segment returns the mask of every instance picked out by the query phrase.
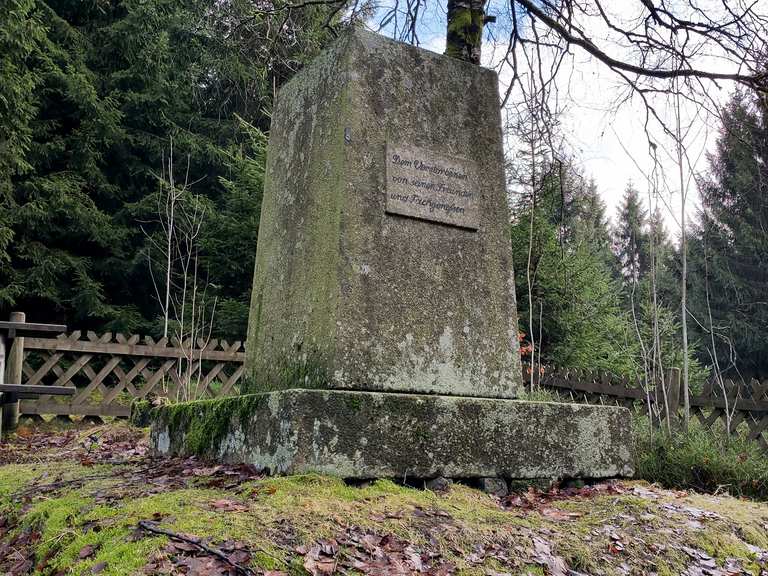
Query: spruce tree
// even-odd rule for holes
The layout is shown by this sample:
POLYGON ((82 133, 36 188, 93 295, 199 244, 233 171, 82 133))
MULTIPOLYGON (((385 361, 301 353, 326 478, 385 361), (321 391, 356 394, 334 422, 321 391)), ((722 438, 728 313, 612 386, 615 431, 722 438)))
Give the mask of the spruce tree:
POLYGON ((625 284, 630 286, 637 285, 642 277, 647 273, 650 264, 649 241, 647 229, 647 211, 642 204, 638 191, 630 181, 625 189, 623 201, 619 211, 614 236, 614 250, 620 264, 620 272, 625 284))
POLYGON ((660 304, 671 311, 675 310, 680 299, 679 294, 679 255, 676 248, 673 244, 664 223, 662 212, 658 208, 649 215, 648 224, 648 240, 653 243, 656 279, 657 296, 660 304))
MULTIPOLYGON (((714 331, 715 349, 721 368, 739 369, 742 376, 768 377, 768 220, 768 105, 765 100, 745 93, 736 93, 724 110, 715 152, 709 158, 709 175, 700 185, 701 207, 698 226, 691 233, 690 252, 691 267, 689 307, 697 321, 693 323, 700 342, 710 349, 712 338, 709 330, 714 331)), ((709 364, 713 361, 707 353, 702 359, 709 364)))
MULTIPOLYGON (((543 360, 556 366, 589 369, 601 369, 622 374, 636 374, 636 344, 627 315, 621 308, 620 286, 612 270, 608 225, 603 204, 593 183, 587 182, 569 165, 562 170, 548 170, 536 209, 532 214, 530 208, 519 203, 512 228, 512 238, 521 326, 527 332, 528 307, 533 306, 533 317, 541 320, 542 341, 541 346, 543 360), (532 303, 528 303, 525 272, 531 217, 534 221, 533 253, 534 283, 532 303)), ((535 335, 538 341, 538 324, 535 335)))
POLYGON ((24 290, 13 273, 10 246, 14 236, 14 224, 17 214, 12 182, 14 178, 29 172, 32 167, 27 158, 32 140, 32 125, 37 109, 35 91, 41 81, 41 71, 38 65, 41 46, 45 39, 45 30, 35 7, 35 0, 7 0, 2 6, 0 33, 0 281, 0 303, 0 307, 9 306, 24 290))
MULTIPOLYGON (((678 310, 677 261, 678 256, 665 227, 662 213, 657 209, 651 213, 645 208, 635 187, 630 182, 626 188, 624 198, 618 212, 616 225, 613 232, 613 247, 622 284, 622 307, 631 324, 636 371, 649 379, 649 385, 653 385, 670 368, 681 366, 683 359, 680 338, 680 326, 678 310)), ((700 365, 692 364, 690 368, 690 379, 696 387, 704 380, 705 374, 700 365)), ((696 346, 694 342, 689 348, 689 360, 695 352, 696 346)))
POLYGON ((150 269, 159 272, 150 252, 159 233, 157 200, 172 141, 175 159, 207 219, 199 241, 200 275, 208 286, 207 296, 222 303, 213 334, 243 338, 252 277, 261 190, 261 175, 254 163, 263 165, 263 153, 254 143, 253 133, 267 130, 273 92, 331 37, 325 28, 330 8, 314 5, 290 15, 265 13, 252 3, 158 0, 88 3, 59 0, 12 0, 11 15, 0 24, 0 137, 11 144, 0 151, 0 315, 12 307, 27 311, 30 320, 63 321, 75 328, 142 332, 155 331, 160 310, 150 269), (6 100, 14 110, 1 108, 6 100))

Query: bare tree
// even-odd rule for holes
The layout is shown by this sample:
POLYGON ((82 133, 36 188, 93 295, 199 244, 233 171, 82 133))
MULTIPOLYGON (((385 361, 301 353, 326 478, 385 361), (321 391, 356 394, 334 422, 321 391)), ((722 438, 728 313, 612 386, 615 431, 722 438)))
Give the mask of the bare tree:
MULTIPOLYGON (((164 158, 162 172, 157 176, 159 185, 156 218, 150 222, 143 222, 142 229, 148 240, 147 258, 149 270, 162 315, 163 329, 163 341, 171 340, 182 351, 183 357, 176 365, 176 400, 185 401, 197 399, 201 373, 202 353, 210 341, 217 299, 211 301, 207 298, 208 282, 201 279, 199 246, 201 233, 204 225, 206 210, 203 200, 192 192, 192 186, 196 183, 189 180, 191 157, 187 156, 184 178, 180 181, 176 176, 174 161, 174 145, 171 137, 168 156, 164 158)), ((167 390, 167 381, 162 384, 167 390)))
POLYGON ((675 97, 675 128, 676 152, 681 200, 681 216, 680 220, 681 238, 680 253, 681 257, 680 304, 680 312, 681 320, 683 365, 682 372, 683 418, 684 429, 688 430, 690 422, 690 397, 689 374, 689 355, 687 323, 687 283, 688 279, 687 262, 687 234, 686 205, 688 190, 684 176, 684 163, 683 140, 681 125, 681 118, 680 97, 678 92, 675 97))
MULTIPOLYGON (((436 0, 388 0, 376 3, 360 0, 300 0, 293 2, 264 2, 252 0, 256 14, 280 16, 285 22, 302 9, 323 7, 327 13, 326 26, 333 30, 353 21, 374 20, 379 29, 397 38, 419 44, 418 25, 430 26, 442 9, 446 21, 446 54, 480 64, 480 51, 487 22, 497 23, 489 33, 494 43, 505 41, 507 48, 503 61, 514 69, 513 82, 520 79, 526 68, 524 53, 550 51, 550 57, 542 60, 555 61, 570 58, 580 52, 598 61, 640 95, 650 95, 658 89, 653 81, 679 78, 689 81, 686 88, 703 87, 702 81, 734 81, 752 89, 765 91, 768 86, 768 74, 765 69, 765 40, 768 36, 768 15, 763 4, 757 0, 689 0, 683 3, 664 0, 637 0, 618 4, 604 0, 509 0, 504 13, 487 16, 487 2, 480 0, 448 0, 445 8, 436 0)), ((280 34, 285 27, 272 26, 273 34, 280 34)))
POLYGON ((553 111, 551 106, 541 105, 540 98, 547 97, 547 92, 538 89, 536 77, 530 76, 523 97, 510 112, 505 131, 507 135, 515 140, 513 145, 518 151, 508 168, 510 183, 524 204, 522 211, 529 214, 526 268, 526 280, 528 303, 528 334, 531 350, 530 380, 529 385, 533 392, 542 367, 541 345, 543 329, 542 322, 544 302, 539 298, 537 303, 534 299, 537 274, 541 261, 536 255, 536 248, 539 243, 535 222, 542 190, 555 167, 561 164, 558 158, 559 148, 556 138, 557 111, 553 111), (538 307, 539 324, 537 341, 535 321, 535 307, 538 307))
POLYGON ((705 234, 704 239, 704 259, 705 271, 704 275, 705 291, 705 297, 707 312, 708 328, 704 328, 710 337, 710 344, 707 349, 712 363, 713 371, 713 377, 721 392, 724 400, 724 412, 726 419, 726 439, 735 432, 732 426, 732 421, 741 390, 736 388, 733 406, 729 408, 730 390, 725 381, 723 368, 719 361, 715 340, 716 336, 725 341, 729 349, 730 367, 737 371, 735 360, 735 350, 729 338, 718 331, 714 325, 712 313, 710 296, 708 243, 705 234))
POLYGON ((657 235, 657 228, 659 189, 658 183, 659 175, 657 171, 659 164, 655 154, 657 148, 653 148, 654 156, 654 170, 652 180, 653 185, 649 189, 649 206, 651 211, 649 236, 650 248, 649 276, 651 281, 650 288, 651 292, 652 336, 651 380, 655 385, 657 392, 656 398, 659 399, 659 388, 664 405, 658 406, 659 420, 665 422, 666 432, 671 435, 671 415, 669 407, 667 383, 663 360, 663 351, 659 318, 660 308, 657 283, 659 246, 661 239, 657 235))

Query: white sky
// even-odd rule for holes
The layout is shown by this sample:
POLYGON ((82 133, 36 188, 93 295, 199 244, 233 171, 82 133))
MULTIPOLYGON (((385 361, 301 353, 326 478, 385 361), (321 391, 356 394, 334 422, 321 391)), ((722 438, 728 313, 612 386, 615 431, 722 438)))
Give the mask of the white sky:
MULTIPOLYGON (((636 97, 616 108, 614 104, 620 95, 626 93, 626 87, 611 71, 575 47, 571 66, 563 70, 559 84, 565 109, 561 118, 567 144, 587 178, 594 178, 598 189, 607 206, 607 214, 613 220, 627 184, 631 180, 648 206, 648 178, 654 166, 644 129, 645 109, 636 97)), ((671 237, 677 239, 680 231, 679 223, 681 202, 678 171, 673 144, 657 125, 651 128, 651 137, 656 143, 662 174, 659 178, 661 193, 658 201, 671 237)), ((717 120, 706 116, 692 105, 681 105, 683 133, 687 131, 686 146, 688 158, 695 172, 704 172, 707 167, 705 150, 712 150, 717 133, 717 120)), ((420 47, 440 53, 444 52, 444 7, 437 5, 420 28, 420 47)), ((695 184, 691 178, 691 171, 686 167, 685 173, 688 189, 687 212, 689 219, 695 215, 698 198, 695 184)), ((710 94, 716 102, 725 102, 735 87, 729 83, 722 83, 719 89, 712 85, 710 94)), ((674 112, 670 102, 660 101, 655 104, 659 113, 669 126, 674 126, 674 112)), ((617 0, 611 7, 620 13, 637 7, 639 3, 628 0, 617 0)), ((483 56, 486 65, 494 58, 494 44, 485 42, 483 56)), ((506 49, 506 35, 500 28, 497 32, 502 54, 506 49)), ((707 69, 717 69, 722 66, 710 55, 707 69)), ((501 84, 506 82, 502 71, 501 84)))

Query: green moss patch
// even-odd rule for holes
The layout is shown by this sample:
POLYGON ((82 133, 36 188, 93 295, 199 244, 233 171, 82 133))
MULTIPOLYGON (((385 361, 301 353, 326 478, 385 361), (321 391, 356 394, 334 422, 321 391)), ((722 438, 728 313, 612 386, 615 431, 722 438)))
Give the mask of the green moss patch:
MULTIPOLYGON (((426 571, 483 575, 488 573, 551 574, 559 565, 583 573, 618 573, 624 564, 637 573, 679 574, 691 566, 711 564, 755 572, 768 569, 768 504, 666 490, 641 483, 621 483, 545 493, 532 490, 500 500, 458 483, 443 493, 407 487, 385 479, 353 486, 337 478, 311 474, 288 477, 243 476, 236 466, 227 467, 194 459, 157 461, 138 456, 121 464, 93 462, 99 451, 79 448, 71 450, 71 460, 45 460, 61 450, 41 451, 38 462, 0 466, 0 547, 11 545, 31 558, 38 574, 126 574, 187 568, 195 563, 219 561, 189 542, 138 528, 140 522, 205 544, 259 573, 272 570, 298 574, 321 572, 335 565, 338 570, 363 573, 401 564, 414 573, 426 571)), ((111 462, 118 461, 113 448, 103 447, 111 462)), ((222 418, 238 417, 222 408, 222 418)), ((0 559, 0 572, 10 570, 0 559)))
POLYGON ((148 418, 151 420, 156 419, 167 424, 171 430, 185 430, 184 442, 189 452, 201 456, 210 455, 230 430, 234 421, 238 422, 242 428, 247 428, 248 421, 267 400, 266 396, 261 394, 174 404, 151 409, 148 418))

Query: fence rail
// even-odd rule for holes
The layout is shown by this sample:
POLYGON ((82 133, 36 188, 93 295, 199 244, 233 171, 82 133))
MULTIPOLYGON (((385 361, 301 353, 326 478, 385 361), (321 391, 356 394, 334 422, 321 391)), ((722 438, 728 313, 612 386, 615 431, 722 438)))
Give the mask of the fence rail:
MULTIPOLYGON (((83 333, 76 331, 56 338, 30 337, 24 338, 23 384, 34 385, 73 386, 78 391, 70 398, 42 396, 35 400, 21 400, 20 413, 28 415, 129 416, 131 400, 154 394, 180 399, 195 398, 214 398, 238 393, 245 356, 243 342, 220 340, 186 342, 135 335, 83 333)), ((661 418, 680 418, 680 370, 670 369, 663 383, 648 391, 641 381, 598 372, 546 368, 536 381, 565 401, 620 405, 661 418)), ((691 414, 709 428, 719 422, 730 425, 731 434, 739 429, 768 452, 768 382, 753 381, 738 384, 730 380, 707 382, 700 394, 690 397, 691 414)))
POLYGON ((47 414, 97 416, 128 416, 130 412, 130 401, 153 393, 174 398, 213 398, 236 393, 238 384, 243 374, 244 351, 241 341, 229 342, 225 340, 195 341, 181 342, 164 338, 156 341, 150 337, 136 335, 83 333, 76 331, 58 338, 25 338, 24 347, 23 384, 35 385, 74 386, 78 390, 72 398, 64 400, 47 396, 21 402, 20 410, 22 414, 33 415, 47 414))
MULTIPOLYGON (((631 380, 606 373, 546 368, 538 381, 541 386, 554 392, 561 398, 568 401, 619 405, 664 419, 668 412, 671 419, 679 420, 681 416, 680 373, 678 369, 669 370, 663 384, 658 384, 650 390, 639 380, 631 380)), ((768 452, 768 381, 760 382, 756 380, 740 383, 727 379, 722 380, 710 379, 703 387, 701 393, 690 397, 691 416, 696 418, 706 427, 711 427, 719 421, 732 434, 742 429, 749 440, 758 443, 764 451, 768 452)))

